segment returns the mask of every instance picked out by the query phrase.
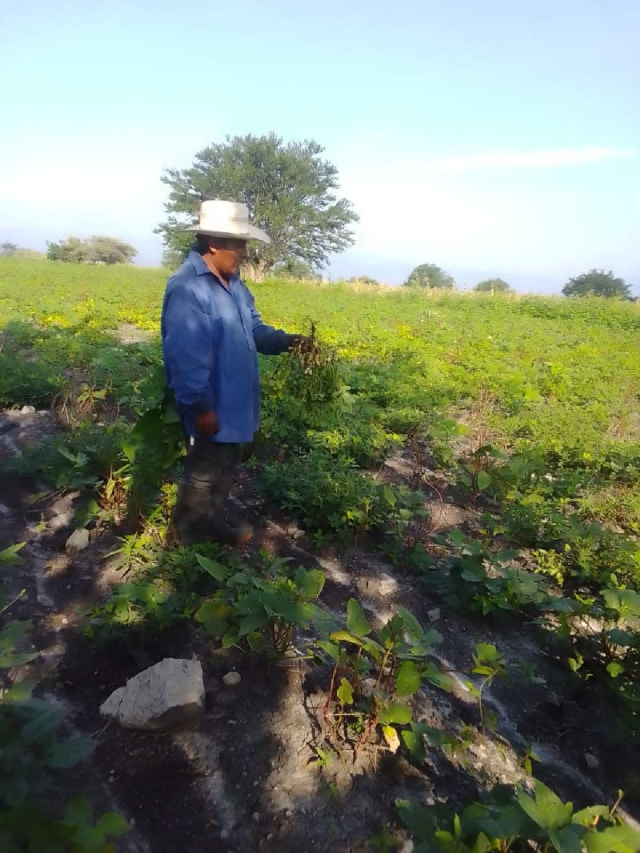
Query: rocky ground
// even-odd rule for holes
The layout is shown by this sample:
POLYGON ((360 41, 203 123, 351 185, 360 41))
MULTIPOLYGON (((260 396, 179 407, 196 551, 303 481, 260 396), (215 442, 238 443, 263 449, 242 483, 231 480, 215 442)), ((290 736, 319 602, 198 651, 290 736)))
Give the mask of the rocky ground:
MULTIPOLYGON (((324 745, 320 710, 325 698, 323 682, 303 661, 286 667, 267 666, 264 659, 221 648, 187 627, 174 628, 142 641, 125 639, 101 649, 83 635, 84 614, 123 575, 112 555, 116 540, 109 534, 70 537, 74 530, 74 495, 52 494, 43 483, 5 476, 0 484, 0 548, 25 541, 23 565, 10 569, 9 586, 14 595, 26 590, 10 611, 13 617, 32 618, 39 658, 16 675, 38 674, 42 695, 69 708, 70 725, 93 736, 98 745, 91 764, 75 782, 106 808, 115 808, 131 819, 132 831, 118 843, 121 851, 212 851, 243 853, 256 850, 337 853, 365 851, 369 840, 388 822, 409 852, 412 844, 395 824, 395 798, 461 804, 492 784, 524 779, 523 758, 533 745, 535 774, 565 798, 580 804, 610 802, 633 778, 640 759, 637 745, 623 749, 615 740, 607 697, 591 684, 570 680, 551 654, 545 637, 521 621, 500 625, 460 614, 427 592, 414 576, 398 570, 368 541, 343 551, 314 549, 296 522, 264 507, 251 472, 242 469, 231 503, 229 514, 251 516, 259 531, 251 548, 265 548, 307 567, 321 567, 328 577, 321 604, 341 616, 350 597, 358 597, 373 622, 382 625, 398 603, 407 606, 424 625, 432 624, 444 637, 437 654, 456 682, 453 695, 425 689, 414 700, 418 718, 453 735, 473 726, 468 748, 452 755, 434 748, 420 767, 402 754, 370 749, 354 762, 334 756, 328 767, 319 765, 317 748, 324 745), (129 731, 99 715, 99 707, 115 689, 149 666, 166 658, 199 659, 204 670, 205 714, 198 723, 166 735, 129 731), (511 677, 490 689, 485 700, 497 716, 497 729, 485 737, 478 731, 478 706, 467 686, 476 642, 494 642, 512 666, 525 662, 545 683, 511 677), (240 683, 226 685, 223 679, 231 671, 239 673, 240 683)), ((18 454, 58 428, 50 414, 27 410, 0 414, 0 457, 18 454)), ((473 526, 473 512, 427 490, 439 528, 473 526)), ((407 458, 400 453, 380 475, 392 479, 409 477, 407 458)), ((640 799, 632 784, 625 804, 629 819, 640 817, 640 799)))

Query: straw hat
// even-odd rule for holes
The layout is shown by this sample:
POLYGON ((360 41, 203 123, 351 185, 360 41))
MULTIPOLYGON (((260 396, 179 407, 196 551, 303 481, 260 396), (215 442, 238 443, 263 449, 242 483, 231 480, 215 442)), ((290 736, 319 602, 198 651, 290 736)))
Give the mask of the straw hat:
POLYGON ((180 230, 213 236, 227 237, 248 240, 257 240, 267 243, 271 242, 269 236, 262 230, 250 224, 247 206, 243 203, 220 200, 209 200, 201 203, 198 223, 180 230))

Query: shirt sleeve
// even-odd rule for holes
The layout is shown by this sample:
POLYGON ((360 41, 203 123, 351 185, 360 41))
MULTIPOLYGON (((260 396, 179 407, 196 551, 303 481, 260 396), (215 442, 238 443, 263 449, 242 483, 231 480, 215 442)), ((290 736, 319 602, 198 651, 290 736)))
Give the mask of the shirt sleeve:
POLYGON ((171 294, 165 309, 165 321, 164 356, 170 373, 172 389, 178 403, 191 408, 196 418, 215 409, 215 401, 210 379, 214 361, 212 322, 211 315, 206 312, 191 289, 185 286, 177 286, 171 294))
POLYGON ((253 296, 245 285, 249 307, 251 313, 252 331, 257 350, 264 355, 278 355, 287 351, 291 345, 293 336, 280 329, 276 329, 273 327, 263 323, 261 316, 255 306, 255 301, 253 296))

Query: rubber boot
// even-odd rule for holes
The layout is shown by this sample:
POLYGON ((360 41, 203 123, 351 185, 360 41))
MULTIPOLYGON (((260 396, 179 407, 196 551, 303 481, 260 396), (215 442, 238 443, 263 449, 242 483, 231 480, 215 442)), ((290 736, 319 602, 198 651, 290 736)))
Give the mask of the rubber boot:
POLYGON ((209 538, 222 544, 238 547, 247 543, 253 537, 253 529, 251 525, 242 522, 238 527, 229 526, 223 519, 224 508, 233 482, 233 470, 223 470, 213 485, 211 492, 208 520, 208 534, 209 538))
POLYGON ((177 530, 181 544, 188 545, 206 541, 210 537, 208 533, 209 521, 211 485, 204 481, 198 484, 180 479, 179 483, 174 518, 174 524, 177 530))

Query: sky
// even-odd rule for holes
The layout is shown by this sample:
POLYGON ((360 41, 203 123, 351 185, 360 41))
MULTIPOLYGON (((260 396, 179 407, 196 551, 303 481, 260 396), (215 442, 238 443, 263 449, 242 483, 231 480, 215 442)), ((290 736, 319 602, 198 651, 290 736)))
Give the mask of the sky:
POLYGON ((285 140, 316 139, 339 170, 342 195, 350 199, 360 217, 353 249, 333 258, 328 272, 332 277, 362 274, 399 284, 418 263, 436 263, 455 275, 459 288, 499 275, 521 291, 558 292, 568 278, 594 267, 610 269, 640 289, 640 0, 544 0, 516 3, 511 0, 396 0, 326 0, 320 4, 288 0, 178 3, 173 0, 60 0, 0 1, 0 239, 43 250, 46 240, 103 233, 135 244, 139 263, 158 265, 163 247, 153 228, 163 219, 167 188, 159 179, 164 168, 186 168, 199 150, 230 135, 275 132, 285 140))

